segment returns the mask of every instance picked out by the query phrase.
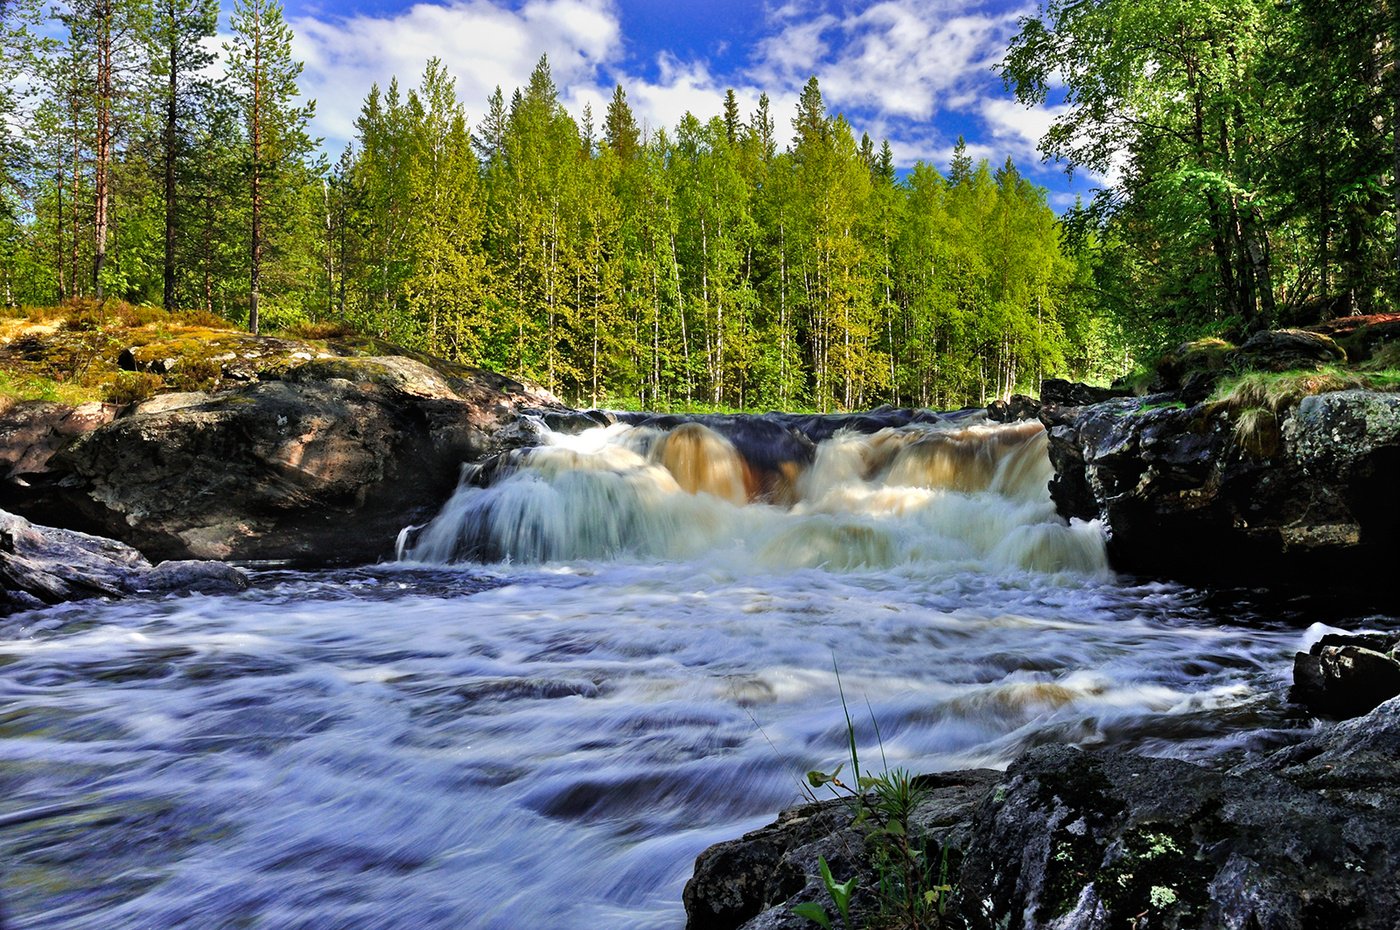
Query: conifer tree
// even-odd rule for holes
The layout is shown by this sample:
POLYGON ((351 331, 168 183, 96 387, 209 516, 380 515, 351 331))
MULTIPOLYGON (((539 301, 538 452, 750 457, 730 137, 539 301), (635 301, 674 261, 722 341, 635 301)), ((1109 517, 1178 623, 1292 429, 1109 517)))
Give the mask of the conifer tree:
POLYGON ((265 213, 270 202, 286 199, 287 187, 311 146, 305 128, 314 110, 314 101, 297 106, 299 92, 296 81, 303 68, 291 55, 291 31, 283 17, 283 6, 276 0, 235 0, 231 22, 233 40, 225 46, 228 56, 228 78, 245 119, 250 210, 248 331, 258 333, 260 325, 260 302, 265 252, 276 223, 269 225, 265 213))

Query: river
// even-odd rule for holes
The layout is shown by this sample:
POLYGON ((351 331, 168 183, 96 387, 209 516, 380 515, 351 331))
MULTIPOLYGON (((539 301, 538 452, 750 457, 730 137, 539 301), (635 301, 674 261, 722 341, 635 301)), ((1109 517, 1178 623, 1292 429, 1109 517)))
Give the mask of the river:
POLYGON ((1297 724, 1282 701, 1292 652, 1320 633, 1306 617, 1182 587, 1117 577, 1106 566, 1100 527, 1059 521, 1044 489, 1050 471, 1039 429, 948 422, 825 440, 798 469, 748 467, 720 435, 704 428, 667 431, 620 425, 572 436, 547 434, 544 447, 469 478, 432 525, 406 533, 399 563, 312 574, 264 568, 242 595, 77 603, 0 619, 0 818, 60 803, 63 809, 0 826, 0 920, 15 928, 681 928, 681 889, 701 849, 764 824, 804 795, 803 773, 845 761, 849 711, 865 766, 936 770, 1005 765, 1029 745, 1059 741, 1199 759, 1284 739, 1297 724))

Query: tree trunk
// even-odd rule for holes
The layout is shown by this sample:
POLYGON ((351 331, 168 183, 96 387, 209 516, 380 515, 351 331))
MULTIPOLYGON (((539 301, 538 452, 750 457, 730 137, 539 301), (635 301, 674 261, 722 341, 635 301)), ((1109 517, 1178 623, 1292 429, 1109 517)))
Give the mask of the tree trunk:
POLYGON ((164 134, 164 183, 165 215, 162 304, 165 311, 172 311, 174 304, 175 276, 175 251, 177 218, 176 157, 178 118, 178 89, 179 43, 177 29, 177 13, 174 0, 170 0, 165 11, 169 18, 170 38, 168 65, 169 69, 164 134))
POLYGON ((109 219, 110 181, 110 166, 112 155, 112 109, 114 92, 113 31, 113 10, 110 2, 103 2, 99 8, 96 56, 97 105, 94 162, 94 236, 93 291, 99 301, 105 296, 102 275, 106 260, 109 219))
POLYGON ((262 114, 263 77, 262 68, 263 39, 261 31, 261 5, 255 4, 254 34, 252 38, 252 102, 250 123, 251 169, 251 196, 250 288, 248 328, 251 333, 258 334, 260 329, 259 308, 261 267, 263 244, 262 221, 262 155, 263 135, 262 114))

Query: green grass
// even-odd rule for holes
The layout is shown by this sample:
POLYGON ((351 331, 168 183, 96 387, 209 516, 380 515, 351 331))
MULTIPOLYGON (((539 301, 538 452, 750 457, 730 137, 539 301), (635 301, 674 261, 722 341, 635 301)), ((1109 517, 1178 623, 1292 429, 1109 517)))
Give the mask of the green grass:
POLYGON ((26 375, 0 370, 0 398, 8 398, 15 402, 38 400, 56 402, 74 406, 87 402, 101 399, 102 392, 99 387, 64 382, 37 375, 26 375))
POLYGON ((1221 379, 1210 400, 1234 413, 1257 408, 1279 414, 1295 406, 1306 396, 1340 390, 1357 389, 1387 392, 1400 391, 1400 368, 1358 368, 1352 369, 1330 366, 1317 370, 1297 370, 1278 373, 1266 372, 1253 372, 1221 379))

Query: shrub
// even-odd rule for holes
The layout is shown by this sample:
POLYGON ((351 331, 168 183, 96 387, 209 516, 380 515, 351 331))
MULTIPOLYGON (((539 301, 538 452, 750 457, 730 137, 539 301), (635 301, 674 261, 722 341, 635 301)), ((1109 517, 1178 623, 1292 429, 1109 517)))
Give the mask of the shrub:
POLYGON ((147 372, 120 372, 114 380, 103 385, 103 398, 106 402, 123 406, 144 401, 155 395, 163 385, 163 379, 158 375, 147 372))

